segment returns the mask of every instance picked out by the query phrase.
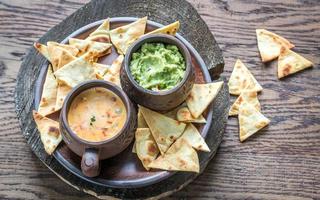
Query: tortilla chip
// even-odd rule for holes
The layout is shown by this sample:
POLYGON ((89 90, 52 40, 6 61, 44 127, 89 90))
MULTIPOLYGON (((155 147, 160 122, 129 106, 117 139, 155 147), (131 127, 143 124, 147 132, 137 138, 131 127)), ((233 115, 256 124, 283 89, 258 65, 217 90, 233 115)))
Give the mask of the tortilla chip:
POLYGON ((50 155, 52 154, 58 145, 62 140, 62 137, 59 131, 59 123, 55 121, 41 115, 38 112, 34 111, 33 112, 33 117, 36 123, 38 130, 40 133, 40 137, 42 142, 44 146, 45 151, 50 155))
POLYGON ((95 69, 94 71, 93 63, 86 60, 86 55, 88 54, 85 54, 69 63, 55 72, 54 74, 58 80, 58 81, 67 85, 70 87, 74 87, 79 84, 85 81, 90 80, 97 79, 96 76, 95 69))
POLYGON ((177 120, 183 122, 201 123, 206 123, 206 119, 201 115, 197 118, 194 118, 191 113, 189 109, 187 108, 189 107, 183 107, 178 110, 176 116, 177 114, 177 120))
POLYGON ((149 129, 150 128, 138 128, 135 133, 135 135, 136 143, 135 141, 137 155, 138 157, 141 161, 143 165, 146 170, 149 170, 148 166, 152 161, 156 159, 157 155, 159 154, 159 150, 153 137, 149 129))
POLYGON ((51 41, 47 42, 47 44, 48 48, 50 46, 54 46, 59 47, 69 52, 71 55, 76 56, 78 56, 76 55, 80 52, 79 51, 76 47, 71 46, 68 44, 61 44, 56 42, 51 41))
POLYGON ((200 168, 199 165, 199 161, 197 153, 192 147, 185 139, 181 139, 174 143, 168 150, 164 155, 160 156, 155 160, 151 162, 148 166, 149 168, 153 168, 166 170, 175 171, 186 171, 195 172, 199 173, 200 168))
POLYGON ((58 85, 53 73, 51 65, 49 65, 48 68, 46 78, 44 83, 43 88, 42 94, 39 106, 38 111, 41 115, 46 116, 54 112, 55 112, 55 107, 57 95, 57 89, 58 85))
POLYGON ((231 75, 228 83, 229 89, 229 93, 235 95, 240 95, 242 91, 246 90, 250 90, 258 92, 262 91, 262 87, 247 68, 242 62, 239 58, 235 64, 233 71, 231 75))
POLYGON ((78 56, 81 56, 90 51, 94 52, 93 57, 96 58, 103 56, 109 53, 111 53, 111 48, 112 44, 108 43, 97 42, 88 40, 83 40, 74 38, 70 38, 69 40, 69 44, 74 47, 75 47, 80 50, 79 51, 78 56))
POLYGON ((47 47, 50 60, 49 61, 51 62, 53 69, 54 72, 70 62, 76 59, 76 57, 74 56, 68 51, 54 44, 49 44, 47 47))
POLYGON ((144 34, 146 26, 147 21, 147 17, 143 17, 145 18, 141 18, 134 22, 124 26, 119 27, 110 31, 110 37, 112 42, 115 46, 116 47, 119 54, 125 54, 129 46, 136 40, 141 36, 144 34))
POLYGON ((98 63, 93 63, 93 66, 96 74, 97 74, 102 77, 100 78, 103 79, 103 76, 107 73, 111 66, 109 65, 102 64, 98 63))
POLYGON ((34 47, 36 48, 38 52, 42 54, 46 59, 50 61, 50 59, 48 51, 47 46, 37 42, 35 44, 34 42, 34 47))
POLYGON ((229 112, 229 116, 231 116, 238 115, 240 106, 243 102, 247 102, 253 106, 258 110, 260 111, 261 110, 259 101, 257 96, 257 92, 256 91, 252 91, 248 90, 247 91, 243 91, 233 104, 230 109, 229 112))
POLYGON ((278 77, 279 79, 289 75, 300 71, 313 66, 313 63, 300 55, 288 49, 282 47, 280 55, 278 59, 278 77))
POLYGON ((184 132, 180 138, 176 141, 178 142, 178 140, 185 139, 191 146, 197 150, 206 152, 210 152, 210 150, 205 141, 200 134, 198 130, 192 123, 188 124, 184 132))
POLYGON ((262 60, 262 62, 267 62, 272 60, 278 57, 280 54, 281 47, 292 48, 295 46, 292 44, 286 39, 276 34, 271 32, 264 29, 256 29, 256 32, 258 44, 258 49, 259 49, 262 60))
POLYGON ((189 95, 186 100, 187 105, 191 113, 194 118, 199 118, 200 116, 216 96, 222 87, 223 85, 223 81, 222 81, 217 82, 204 84, 194 84, 192 89, 189 95))
POLYGON ((121 87, 120 78, 120 72, 123 60, 124 60, 124 56, 123 55, 119 55, 115 61, 113 61, 113 62, 107 73, 104 75, 103 79, 106 81, 112 82, 113 83, 120 87, 121 87))
POLYGON ((101 35, 105 35, 109 37, 110 23, 109 18, 105 20, 104 20, 102 24, 93 32, 88 36, 91 37, 89 36, 101 35))
POLYGON ((175 35, 177 32, 180 26, 180 22, 178 21, 175 22, 168 25, 157 29, 146 34, 147 35, 151 34, 155 34, 159 33, 164 34, 175 35))
POLYGON ((138 114, 137 127, 138 128, 148 128, 148 126, 139 108, 138 114))
POLYGON ((242 142, 244 141, 258 131, 266 126, 270 123, 270 122, 271 121, 258 111, 255 107, 250 104, 246 102, 244 102, 240 105, 239 112, 239 117, 238 115, 239 121, 239 125, 240 129, 239 133, 240 141, 242 142))
POLYGON ((186 124, 177 121, 165 116, 164 115, 151 110, 141 106, 139 106, 139 110, 140 110, 147 124, 150 129, 155 140, 162 155, 163 154, 164 154, 175 140, 181 136, 185 128, 186 124))
POLYGON ((62 107, 65 99, 68 94, 72 89, 71 87, 62 83, 58 83, 57 94, 57 98, 55 108, 56 111, 60 110, 62 107))

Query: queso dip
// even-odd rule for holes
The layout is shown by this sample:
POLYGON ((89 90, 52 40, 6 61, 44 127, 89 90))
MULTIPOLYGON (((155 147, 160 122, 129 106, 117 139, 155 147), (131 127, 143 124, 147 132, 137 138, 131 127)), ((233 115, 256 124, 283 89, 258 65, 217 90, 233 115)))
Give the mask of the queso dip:
POLYGON ((71 104, 68 114, 68 121, 69 125, 74 133, 79 137, 84 140, 92 142, 97 142, 106 140, 118 134, 124 125, 127 117, 125 105, 119 97, 111 91, 107 89, 100 87, 95 87, 87 90, 83 92, 76 97, 71 104))

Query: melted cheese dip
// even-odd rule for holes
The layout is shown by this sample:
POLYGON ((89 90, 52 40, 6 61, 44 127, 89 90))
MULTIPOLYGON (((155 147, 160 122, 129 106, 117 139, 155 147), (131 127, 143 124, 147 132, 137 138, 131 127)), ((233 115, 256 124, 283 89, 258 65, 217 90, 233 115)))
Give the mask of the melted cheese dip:
POLYGON ((71 104, 68 114, 68 121, 69 125, 74 133, 82 139, 92 142, 97 142, 106 140, 118 134, 124 125, 127 115, 125 106, 121 99, 111 91, 104 88, 99 87, 95 88, 89 89, 83 92, 76 97, 71 104))

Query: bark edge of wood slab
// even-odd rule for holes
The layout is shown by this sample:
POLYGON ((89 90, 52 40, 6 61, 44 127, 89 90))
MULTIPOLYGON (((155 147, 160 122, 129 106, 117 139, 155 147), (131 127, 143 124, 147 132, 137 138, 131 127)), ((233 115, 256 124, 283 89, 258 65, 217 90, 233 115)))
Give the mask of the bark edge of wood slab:
MULTIPOLYGON (((51 40, 60 42, 70 34, 82 27, 92 22, 109 17, 133 16, 138 17, 148 16, 149 19, 163 24, 168 24, 173 22, 179 20, 181 24, 180 32, 183 37, 188 40, 199 53, 206 65, 212 77, 217 78, 223 70, 224 64, 221 52, 210 31, 195 9, 187 2, 183 0, 173 1, 167 0, 163 1, 131 0, 114 0, 110 1, 94 0, 84 6, 47 32, 39 41, 43 43, 51 40)), ((100 198, 114 197, 131 199, 138 198, 158 198, 170 195, 174 192, 179 190, 196 178, 199 174, 184 172, 175 173, 173 176, 149 187, 133 188, 108 188, 90 183, 82 180, 65 169, 55 158, 47 155, 44 151, 34 122, 32 118, 32 111, 34 108, 34 87, 41 69, 46 60, 35 55, 38 53, 32 48, 27 55, 22 63, 17 79, 17 84, 15 94, 16 112, 19 119, 21 130, 32 150, 43 163, 60 178, 67 183, 80 190, 100 198)), ((209 131, 216 134, 208 134, 206 140, 212 152, 208 153, 199 152, 200 168, 201 173, 208 163, 214 156, 222 139, 227 118, 229 105, 229 98, 228 89, 226 83, 213 103, 215 107, 212 117, 214 118, 209 131)))

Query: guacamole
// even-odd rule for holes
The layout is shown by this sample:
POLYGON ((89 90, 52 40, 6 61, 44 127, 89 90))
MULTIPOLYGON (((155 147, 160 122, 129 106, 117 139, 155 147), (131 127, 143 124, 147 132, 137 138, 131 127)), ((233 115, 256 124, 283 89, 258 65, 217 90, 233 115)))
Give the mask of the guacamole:
POLYGON ((165 44, 161 43, 145 43, 137 52, 133 53, 130 64, 131 73, 136 81, 144 88, 156 91, 159 90, 168 90, 173 88, 183 79, 186 67, 185 61, 178 48, 174 45, 165 44))

